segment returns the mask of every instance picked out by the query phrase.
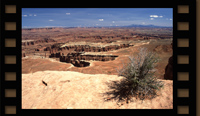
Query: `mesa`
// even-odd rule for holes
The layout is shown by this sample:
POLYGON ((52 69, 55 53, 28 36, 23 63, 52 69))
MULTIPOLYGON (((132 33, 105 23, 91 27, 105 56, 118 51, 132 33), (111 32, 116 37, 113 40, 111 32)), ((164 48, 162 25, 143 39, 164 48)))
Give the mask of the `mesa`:
POLYGON ((89 74, 117 74, 116 69, 121 66, 122 62, 126 62, 130 54, 138 54, 138 48, 145 47, 149 50, 155 52, 160 56, 161 60, 158 65, 157 69, 159 78, 164 78, 164 74, 166 65, 168 64, 168 60, 171 55, 173 50, 171 45, 173 36, 172 35, 172 28, 143 28, 145 27, 137 28, 125 28, 121 27, 109 28, 103 27, 99 28, 91 27, 77 28, 79 27, 71 28, 59 28, 54 27, 50 28, 38 28, 22 29, 22 73, 33 73, 37 71, 53 70, 58 71, 75 71, 84 73, 89 74))

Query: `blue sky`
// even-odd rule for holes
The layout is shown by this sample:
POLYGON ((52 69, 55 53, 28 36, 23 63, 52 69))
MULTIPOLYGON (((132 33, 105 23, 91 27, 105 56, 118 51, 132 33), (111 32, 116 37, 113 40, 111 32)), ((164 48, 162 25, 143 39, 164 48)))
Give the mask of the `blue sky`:
POLYGON ((133 24, 148 25, 150 24, 158 26, 173 26, 173 9, 171 8, 22 8, 22 28, 26 28, 47 27, 82 27, 103 26, 124 26, 133 24))

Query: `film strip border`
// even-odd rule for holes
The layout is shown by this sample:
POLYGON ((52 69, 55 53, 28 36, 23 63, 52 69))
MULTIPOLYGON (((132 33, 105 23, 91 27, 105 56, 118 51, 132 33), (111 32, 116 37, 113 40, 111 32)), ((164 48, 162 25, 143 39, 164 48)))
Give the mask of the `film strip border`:
POLYGON ((5 115, 19 115, 19 110, 20 112, 21 108, 19 105, 21 102, 21 84, 18 83, 21 83, 21 66, 20 62, 21 58, 20 54, 21 52, 21 45, 21 38, 19 38, 21 35, 21 27, 17 26, 19 22, 20 24, 22 20, 19 20, 21 17, 20 9, 18 8, 17 1, 11 1, 7 0, 5 1, 1 1, 1 111, 0 111, 2 116, 5 115))
POLYGON ((174 39, 173 48, 176 52, 177 53, 173 55, 174 69, 174 98, 178 98, 174 100, 174 104, 177 105, 173 108, 177 111, 178 116, 183 114, 186 115, 196 115, 196 8, 195 4, 196 5, 195 1, 183 0, 179 0, 178 3, 177 8, 174 8, 174 37, 177 37, 175 38, 174 39))
MULTIPOLYGON (((174 68, 174 109, 177 113, 177 115, 196 115, 196 70, 196 18, 195 13, 196 15, 196 10, 195 1, 184 0, 180 0, 176 3, 179 4, 174 9, 174 38, 173 47, 174 51, 178 51, 176 55, 175 52, 173 56, 174 68)), ((19 115, 21 110, 21 93, 21 84, 17 84, 21 82, 21 67, 20 63, 21 59, 21 46, 16 46, 21 44, 21 36, 21 27, 17 27, 17 23, 21 23, 21 10, 15 1, 7 0, 2 2, 1 7, 1 17, 5 17, 1 19, 1 69, 5 70, 1 70, 1 111, 2 116, 5 115, 19 115)))

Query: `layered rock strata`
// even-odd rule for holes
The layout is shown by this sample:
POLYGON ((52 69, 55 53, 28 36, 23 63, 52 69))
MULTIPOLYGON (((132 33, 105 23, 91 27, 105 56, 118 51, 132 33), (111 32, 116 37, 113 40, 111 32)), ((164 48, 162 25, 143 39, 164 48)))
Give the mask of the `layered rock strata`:
POLYGON ((76 56, 70 55, 66 55, 68 56, 60 56, 60 61, 63 62, 67 62, 68 63, 74 60, 74 61, 79 60, 83 60, 90 61, 88 60, 99 61, 108 61, 115 60, 116 56, 117 57, 119 56, 109 55, 74 55, 76 56))
POLYGON ((116 50, 123 48, 126 48, 134 45, 126 44, 121 44, 119 45, 113 45, 102 47, 98 47, 86 45, 78 45, 70 46, 60 47, 62 48, 58 47, 57 47, 54 45, 50 47, 45 48, 44 51, 50 51, 50 53, 57 53, 57 51, 67 51, 65 50, 69 51, 84 52, 105 52, 109 51, 116 50))
POLYGON ((59 58, 60 62, 63 62, 70 63, 77 67, 84 67, 89 66, 90 63, 89 62, 85 62, 90 60, 97 61, 107 61, 116 60, 114 59, 119 56, 114 55, 82 55, 82 53, 69 53, 65 56, 59 52, 60 53, 55 53, 54 55, 54 53, 49 56, 51 58, 59 58))
POLYGON ((22 43, 23 46, 35 45, 36 44, 43 43, 56 42, 55 40, 46 38, 47 39, 33 41, 23 42, 22 43))
POLYGON ((73 45, 61 47, 64 44, 55 44, 49 47, 44 48, 44 51, 50 51, 50 53, 49 57, 52 58, 59 58, 61 62, 64 62, 73 64, 74 66, 81 67, 89 66, 89 63, 84 61, 94 60, 92 61, 108 61, 115 60, 116 56, 117 57, 119 56, 109 55, 85 55, 81 53, 86 52, 105 52, 113 50, 117 50, 122 48, 126 48, 134 45, 127 44, 113 45, 101 47, 98 47, 86 45, 73 45))

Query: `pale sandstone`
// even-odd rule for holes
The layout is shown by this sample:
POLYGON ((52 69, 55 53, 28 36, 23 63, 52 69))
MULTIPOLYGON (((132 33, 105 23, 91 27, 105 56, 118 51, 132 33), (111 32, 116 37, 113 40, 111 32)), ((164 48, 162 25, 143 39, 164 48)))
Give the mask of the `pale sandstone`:
POLYGON ((22 108, 25 109, 122 109, 163 109, 173 109, 173 81, 169 80, 162 80, 165 85, 161 91, 159 96, 151 100, 144 100, 144 101, 133 99, 133 101, 128 104, 124 103, 119 103, 114 100, 105 101, 109 96, 102 94, 110 90, 107 84, 113 81, 118 81, 123 78, 116 75, 96 74, 85 74, 77 72, 67 71, 39 71, 32 74, 22 74, 22 108), (47 87, 43 82, 47 83, 47 87))

